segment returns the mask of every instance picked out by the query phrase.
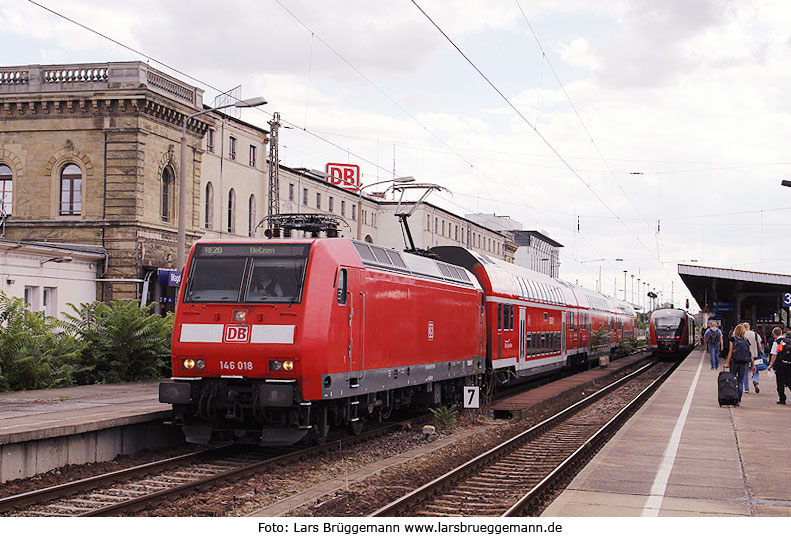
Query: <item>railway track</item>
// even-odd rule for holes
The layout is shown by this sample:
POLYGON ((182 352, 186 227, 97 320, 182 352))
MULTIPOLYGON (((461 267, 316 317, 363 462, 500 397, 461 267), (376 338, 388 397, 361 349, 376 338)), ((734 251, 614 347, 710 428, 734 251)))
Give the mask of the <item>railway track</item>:
POLYGON ((221 446, 89 478, 16 495, 0 499, 0 512, 16 516, 108 516, 137 511, 156 504, 164 499, 182 495, 198 489, 249 476, 273 467, 367 441, 401 429, 407 425, 426 420, 429 416, 422 416, 408 420, 380 426, 356 436, 337 437, 322 445, 302 449, 288 448, 270 448, 265 451, 242 449, 238 446, 221 446))
POLYGON ((635 388, 633 382, 658 364, 649 364, 609 385, 531 428, 376 511, 368 516, 529 516, 539 514, 545 501, 558 486, 585 464, 617 429, 656 389, 678 367, 676 362, 645 388, 635 388), (614 395, 619 399, 629 399, 627 405, 614 402, 614 395))

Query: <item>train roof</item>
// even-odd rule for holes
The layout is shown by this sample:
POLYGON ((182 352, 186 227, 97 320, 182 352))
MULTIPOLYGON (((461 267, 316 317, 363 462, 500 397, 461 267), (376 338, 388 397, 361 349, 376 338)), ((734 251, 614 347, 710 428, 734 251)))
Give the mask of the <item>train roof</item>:
POLYGON ((441 246, 430 249, 441 258, 455 264, 471 269, 473 265, 482 267, 488 276, 494 293, 518 296, 523 299, 623 314, 631 316, 635 315, 634 307, 628 302, 609 297, 598 292, 510 263, 461 247, 453 246, 441 246))
POLYGON ((414 276, 446 281, 472 288, 482 289, 476 277, 465 268, 436 259, 408 253, 385 247, 350 239, 361 260, 362 264, 367 267, 392 271, 408 274, 414 276))

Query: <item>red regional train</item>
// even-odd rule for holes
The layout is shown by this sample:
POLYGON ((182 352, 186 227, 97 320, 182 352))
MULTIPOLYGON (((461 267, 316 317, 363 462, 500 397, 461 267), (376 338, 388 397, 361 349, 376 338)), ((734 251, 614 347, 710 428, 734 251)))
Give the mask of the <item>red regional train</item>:
POLYGON ((695 347, 695 322, 693 317, 683 309, 656 309, 652 314, 650 320, 650 345, 655 355, 666 357, 684 357, 695 347))
POLYGON ((205 443, 218 439, 272 445, 288 445, 304 440, 324 441, 331 427, 346 426, 357 434, 367 420, 385 418, 397 408, 458 403, 464 386, 482 384, 488 371, 499 385, 518 377, 538 376, 557 369, 584 366, 593 347, 613 347, 624 338, 634 336, 635 311, 629 304, 460 247, 433 247, 430 258, 343 238, 304 239, 200 240, 191 248, 175 316, 172 349, 173 382, 160 384, 160 402, 173 404, 175 424, 180 424, 188 442, 205 443))

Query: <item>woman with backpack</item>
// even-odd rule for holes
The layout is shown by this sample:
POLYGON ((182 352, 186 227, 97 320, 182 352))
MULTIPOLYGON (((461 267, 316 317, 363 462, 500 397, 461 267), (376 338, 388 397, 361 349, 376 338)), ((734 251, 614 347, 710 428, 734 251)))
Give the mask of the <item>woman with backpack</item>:
POLYGON ((748 374, 748 370, 752 373, 756 372, 755 365, 750 350, 750 344, 744 336, 746 331, 744 325, 738 324, 733 332, 733 336, 730 340, 729 352, 725 364, 725 368, 730 368, 731 373, 735 375, 737 379, 739 403, 736 404, 738 407, 741 400, 744 388, 744 384, 748 374))

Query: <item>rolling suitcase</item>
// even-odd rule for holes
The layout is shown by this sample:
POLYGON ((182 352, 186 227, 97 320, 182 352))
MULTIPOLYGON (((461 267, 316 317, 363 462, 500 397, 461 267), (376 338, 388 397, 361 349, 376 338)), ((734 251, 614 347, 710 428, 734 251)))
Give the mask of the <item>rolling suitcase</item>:
POLYGON ((718 401, 720 406, 727 405, 735 405, 739 403, 739 397, 737 380, 734 374, 729 371, 720 371, 718 378, 718 401))

